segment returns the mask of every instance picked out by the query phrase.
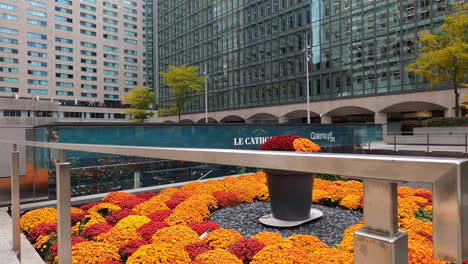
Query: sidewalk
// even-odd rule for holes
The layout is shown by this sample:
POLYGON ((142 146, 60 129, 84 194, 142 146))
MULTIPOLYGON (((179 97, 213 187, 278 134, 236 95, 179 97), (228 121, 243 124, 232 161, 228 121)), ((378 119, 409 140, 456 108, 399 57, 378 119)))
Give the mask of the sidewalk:
MULTIPOLYGON (((0 263, 9 264, 18 264, 20 263, 12 249, 12 220, 8 213, 6 207, 2 207, 0 210, 0 263)), ((28 264, 44 264, 44 262, 23 234, 21 234, 21 263, 28 264)))

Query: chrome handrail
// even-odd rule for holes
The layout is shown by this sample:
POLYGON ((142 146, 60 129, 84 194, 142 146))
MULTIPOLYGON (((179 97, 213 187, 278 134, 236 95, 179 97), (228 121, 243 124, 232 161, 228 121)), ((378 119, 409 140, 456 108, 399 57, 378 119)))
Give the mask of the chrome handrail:
MULTIPOLYGON (((364 183, 364 229, 356 233, 355 241, 369 245, 377 243, 390 243, 399 239, 403 245, 406 238, 401 232, 395 233, 397 205, 396 182, 425 182, 433 184, 433 232, 434 256, 440 259, 461 264, 464 257, 468 256, 468 187, 468 160, 463 159, 393 156, 325 153, 309 153, 224 149, 174 148, 86 144, 56 143, 14 140, 0 142, 27 146, 102 153, 188 161, 265 168, 341 175, 351 178, 363 179, 364 183), (359 241, 356 237, 365 237, 359 241), (378 200, 382 204, 375 204, 378 200)), ((402 263, 395 261, 395 256, 407 255, 407 244, 398 249, 391 243, 392 256, 378 256, 387 260, 380 259, 376 262, 375 256, 366 256, 359 247, 355 247, 355 263, 402 263)), ((67 163, 62 163, 57 166, 63 166, 67 163)))

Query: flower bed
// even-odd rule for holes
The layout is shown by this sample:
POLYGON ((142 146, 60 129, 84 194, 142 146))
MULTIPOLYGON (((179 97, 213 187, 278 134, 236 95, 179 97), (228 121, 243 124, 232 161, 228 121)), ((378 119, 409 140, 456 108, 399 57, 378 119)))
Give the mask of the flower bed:
MULTIPOLYGON (((205 183, 197 182, 188 183, 180 189, 168 188, 155 195, 146 193, 137 196, 114 192, 107 195, 101 202, 72 208, 73 219, 72 232, 72 252, 73 264, 164 263, 245 263, 260 264, 283 263, 353 263, 353 232, 362 227, 362 224, 351 226, 344 232, 341 244, 330 247, 315 237, 307 234, 298 234, 285 238, 278 234, 267 232, 259 233, 249 238, 233 230, 220 228, 216 223, 207 220, 211 213, 218 209, 242 203, 268 200, 265 175, 263 172, 237 177, 227 177, 220 181, 212 180, 205 183)), ((408 232, 409 263, 446 263, 433 258, 431 211, 432 211, 432 193, 424 189, 412 189, 408 187, 398 187, 399 204, 398 208, 399 228, 408 232)), ((47 263, 56 263, 57 259, 56 209, 45 208, 30 211, 23 215, 20 222, 21 229, 47 263)), ((329 206, 339 206, 351 210, 362 211, 362 183, 357 181, 330 181, 316 178, 314 183, 313 202, 329 206)))

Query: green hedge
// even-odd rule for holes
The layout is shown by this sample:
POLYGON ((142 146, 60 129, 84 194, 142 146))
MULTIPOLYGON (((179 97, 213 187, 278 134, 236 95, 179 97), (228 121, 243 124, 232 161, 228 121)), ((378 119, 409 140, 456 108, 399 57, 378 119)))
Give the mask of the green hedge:
POLYGON ((429 120, 428 121, 427 126, 430 127, 438 127, 457 126, 467 126, 468 124, 468 117, 439 117, 437 118, 433 118, 429 120))

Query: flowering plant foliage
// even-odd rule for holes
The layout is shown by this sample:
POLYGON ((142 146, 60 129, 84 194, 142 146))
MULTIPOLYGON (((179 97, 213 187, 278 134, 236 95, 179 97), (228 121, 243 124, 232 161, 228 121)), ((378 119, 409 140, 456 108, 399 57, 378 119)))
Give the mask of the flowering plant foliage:
POLYGON ((213 249, 213 248, 206 244, 202 242, 196 242, 185 246, 185 250, 189 255, 192 261, 193 260, 194 260, 198 255, 206 252, 213 249))
POLYGON ((121 255, 123 260, 127 260, 129 256, 130 256, 137 250, 142 246, 147 245, 148 243, 148 241, 144 239, 140 240, 134 240, 127 243, 121 246, 121 247, 119 250, 120 255, 121 255))
POLYGON ((192 223, 187 226, 189 227, 195 231, 199 236, 203 234, 203 233, 208 230, 213 230, 218 229, 220 228, 218 224, 214 222, 206 220, 207 221, 205 221, 198 223, 192 223))
POLYGON ((123 209, 125 208, 128 209, 132 209, 137 205, 141 203, 146 201, 145 199, 141 198, 135 196, 128 199, 123 200, 117 203, 117 205, 123 209))
POLYGON ((105 203, 109 203, 117 205, 120 202, 127 199, 133 198, 136 196, 134 195, 129 193, 123 192, 112 192, 108 194, 101 200, 105 203))
POLYGON ((144 193, 139 193, 136 195, 137 197, 145 200, 149 200, 150 199, 156 195, 154 192, 142 192, 144 193))
POLYGON ((143 239, 150 240, 152 236, 153 236, 155 232, 161 229, 169 226, 168 224, 164 222, 156 221, 153 220, 149 222, 145 224, 144 224, 137 228, 137 231, 143 239))
POLYGON ((125 209, 118 210, 111 213, 105 217, 105 219, 109 224, 114 225, 120 221, 128 216, 132 215, 136 215, 136 213, 129 209, 125 208, 125 209))
MULTIPOLYGON (((278 233, 262 232, 246 239, 234 230, 220 228, 216 223, 206 220, 214 210, 244 202, 251 202, 269 198, 265 173, 260 172, 236 177, 227 177, 220 181, 212 180, 205 182, 191 182, 180 188, 167 188, 158 194, 146 193, 138 196, 116 193, 107 196, 106 203, 98 202, 70 209, 74 220, 72 243, 74 249, 73 264, 99 263, 103 264, 126 263, 215 263, 269 263, 353 263, 353 234, 356 229, 362 228, 362 224, 349 227, 344 233, 343 238, 337 249, 331 249, 314 236, 297 234, 284 239, 278 233), (167 205, 172 200, 180 200, 171 211, 167 205), (211 230, 202 240, 198 237, 207 230, 211 230), (259 243, 267 246, 262 248, 258 247, 259 243)), ((446 263, 433 258, 432 233, 432 193, 425 189, 414 189, 407 187, 398 187, 398 205, 399 227, 408 233, 409 263, 446 263)), ((57 263, 56 209, 46 208, 31 211, 24 214, 19 222, 22 230, 47 263, 57 263)), ((352 180, 346 181, 340 180, 332 181, 316 178, 314 183, 313 202, 329 206, 340 206, 351 210, 362 211, 363 186, 361 182, 352 180)))
POLYGON ((120 256, 118 253, 118 247, 114 245, 108 243, 104 243, 91 241, 86 241, 88 242, 84 242, 76 244, 72 247, 72 263, 87 264, 92 264, 105 261, 113 261, 120 260, 120 256))
POLYGON ((217 264, 221 263, 226 264, 242 264, 243 262, 238 258, 234 255, 223 249, 214 249, 201 254, 196 257, 193 263, 196 264, 217 264))
POLYGON ((260 146, 260 150, 288 151, 303 152, 316 152, 320 151, 320 147, 316 144, 310 140, 305 138, 301 138, 295 135, 280 135, 271 138, 264 143, 260 146))
POLYGON ((203 242, 215 248, 228 249, 231 245, 245 237, 236 231, 230 229, 226 229, 220 228, 222 229, 217 229, 210 232, 202 239, 202 243, 203 242))
POLYGON ((152 213, 148 215, 146 215, 154 221, 163 221, 169 216, 173 213, 173 211, 168 209, 169 210, 160 210, 156 212, 152 213))
POLYGON ((159 243, 163 242, 170 243, 183 249, 187 244, 195 243, 200 241, 198 234, 190 228, 186 226, 182 225, 175 225, 177 226, 172 226, 160 229, 153 235, 151 239, 152 243, 159 243))
POLYGON ((255 239, 251 239, 245 238, 236 242, 232 245, 230 246, 228 251, 238 257, 245 264, 246 264, 250 263, 253 258, 259 251, 265 247, 265 244, 255 239))
POLYGON ((55 223, 41 223, 32 228, 27 234, 27 238, 33 243, 35 243, 36 239, 40 236, 43 236, 48 235, 52 233, 56 233, 57 231, 57 224, 55 223))
POLYGON ((103 234, 109 231, 112 227, 113 226, 107 223, 99 223, 97 224, 93 224, 86 227, 81 234, 84 238, 91 239, 91 240, 95 238, 97 236, 101 234, 103 234))
POLYGON ((187 252, 178 246, 167 243, 157 243, 155 244, 150 244, 142 246, 134 253, 131 255, 127 261, 127 264, 139 264, 143 263, 160 264, 167 264, 171 263, 184 264, 188 264, 192 262, 187 252))
POLYGON ((22 231, 27 232, 28 232, 37 225, 43 223, 56 223, 57 221, 57 210, 54 208, 44 208, 40 209, 32 210, 23 215, 20 220, 20 227, 22 231))

